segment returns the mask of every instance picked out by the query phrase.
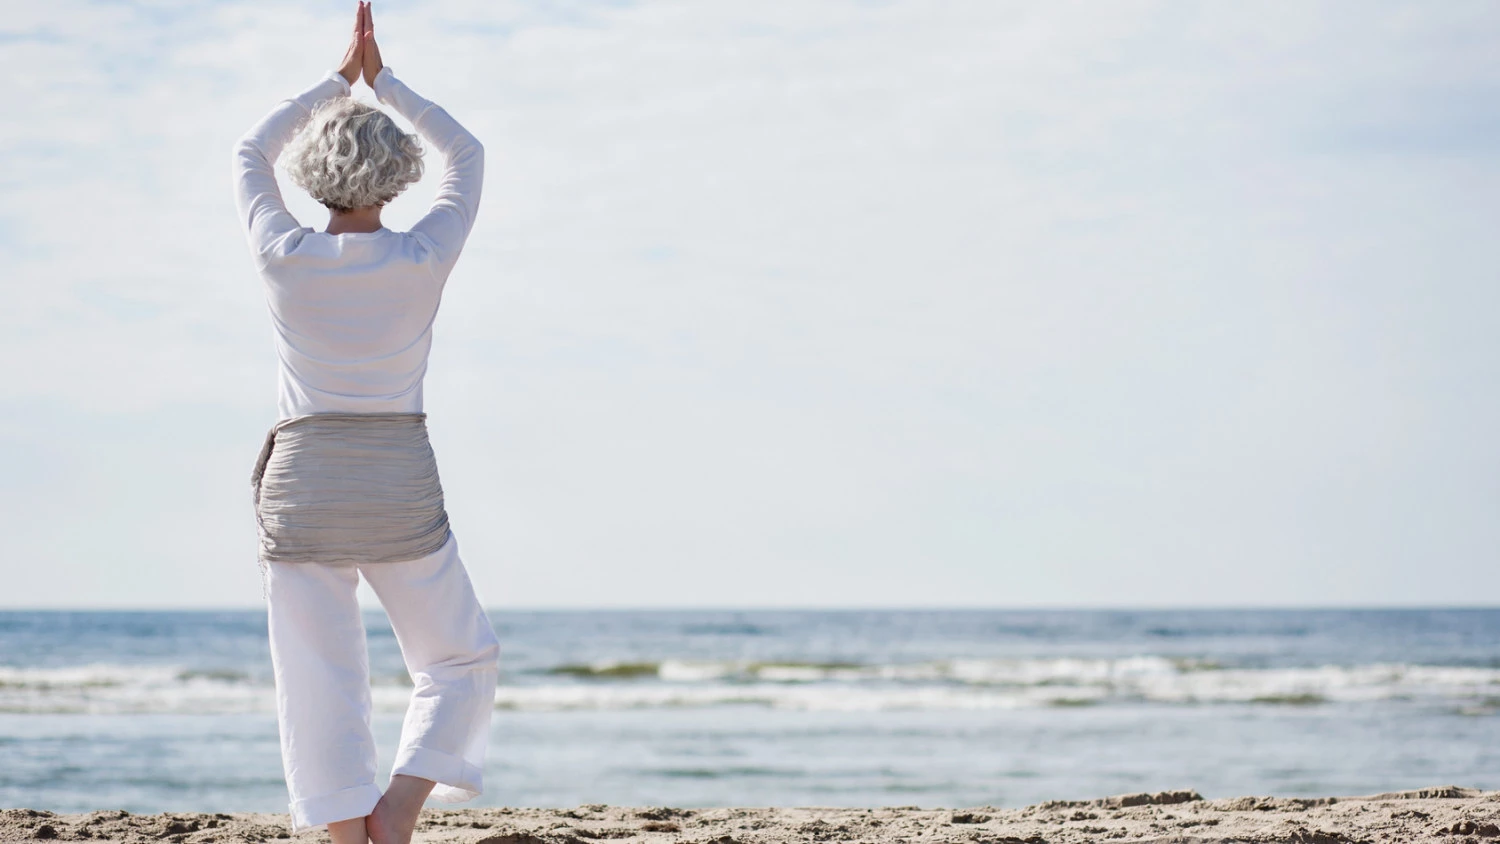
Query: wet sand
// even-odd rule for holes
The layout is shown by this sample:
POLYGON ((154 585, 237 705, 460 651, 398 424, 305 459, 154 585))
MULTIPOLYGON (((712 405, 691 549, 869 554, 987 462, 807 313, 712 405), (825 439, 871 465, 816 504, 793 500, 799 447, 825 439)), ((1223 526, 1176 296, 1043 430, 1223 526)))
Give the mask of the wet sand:
MULTIPOLYGON (((1356 842, 1443 842, 1449 844, 1500 842, 1500 792, 1445 786, 1362 796, 1309 798, 1243 797, 1206 800, 1191 790, 1125 795, 1080 801, 1052 801, 1022 808, 766 808, 744 807, 689 809, 588 804, 568 809, 424 809, 413 844, 585 844, 602 841, 629 841, 644 844, 786 844, 793 842, 964 842, 968 844, 1080 844, 1098 842, 1152 842, 1182 844, 1221 842, 1294 842, 1298 844, 1352 844, 1356 842)), ((28 809, 0 809, 0 841, 172 842, 176 844, 329 840, 324 827, 292 837, 284 813, 187 813, 133 814, 116 810, 66 815, 28 809)))

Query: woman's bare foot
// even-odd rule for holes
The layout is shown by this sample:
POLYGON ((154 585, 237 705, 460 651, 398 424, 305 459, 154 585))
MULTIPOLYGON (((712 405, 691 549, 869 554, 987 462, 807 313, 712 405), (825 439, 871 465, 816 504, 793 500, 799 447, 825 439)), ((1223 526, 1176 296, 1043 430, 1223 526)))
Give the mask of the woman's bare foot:
POLYGON ((392 777, 389 785, 373 811, 365 818, 369 841, 373 844, 410 844, 417 820, 424 802, 436 785, 434 781, 402 774, 397 774, 392 777))
POLYGON ((330 822, 327 826, 333 844, 367 844, 368 838, 366 824, 367 815, 361 817, 340 821, 330 822))

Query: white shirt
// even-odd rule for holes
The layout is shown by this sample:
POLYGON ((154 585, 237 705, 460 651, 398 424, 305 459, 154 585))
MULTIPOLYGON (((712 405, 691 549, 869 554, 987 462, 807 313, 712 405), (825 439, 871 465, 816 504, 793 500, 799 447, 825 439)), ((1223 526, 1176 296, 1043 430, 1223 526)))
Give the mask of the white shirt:
POLYGON ((351 86, 338 71, 329 71, 319 82, 291 99, 282 101, 235 143, 233 158, 235 200, 258 272, 264 282, 278 357, 278 418, 325 412, 421 412, 422 384, 442 290, 473 225, 480 198, 483 175, 483 149, 480 142, 443 109, 410 90, 385 67, 375 76, 372 86, 378 101, 395 109, 447 160, 437 194, 427 213, 406 233, 383 228, 374 232, 331 235, 300 225, 284 206, 274 173, 274 162, 320 101, 350 94, 351 86))

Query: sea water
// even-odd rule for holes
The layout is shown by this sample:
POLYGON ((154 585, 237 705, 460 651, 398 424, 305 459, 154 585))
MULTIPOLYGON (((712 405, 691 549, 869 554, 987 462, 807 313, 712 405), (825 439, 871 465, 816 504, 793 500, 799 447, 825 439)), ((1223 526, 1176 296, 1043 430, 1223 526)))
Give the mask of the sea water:
MULTIPOLYGON (((500 680, 482 796, 467 805, 564 807, 577 805, 1014 807, 1051 799, 1080 799, 1138 791, 1193 788, 1205 797, 1354 795, 1446 784, 1500 789, 1500 609, 1155 611, 860 610, 546 611, 489 610, 502 643, 500 680)), ((74 812, 112 808, 134 811, 286 811, 264 609, 236 611, 0 611, 0 805, 74 812)), ((387 779, 411 685, 389 623, 377 607, 365 611, 381 783, 387 779)))

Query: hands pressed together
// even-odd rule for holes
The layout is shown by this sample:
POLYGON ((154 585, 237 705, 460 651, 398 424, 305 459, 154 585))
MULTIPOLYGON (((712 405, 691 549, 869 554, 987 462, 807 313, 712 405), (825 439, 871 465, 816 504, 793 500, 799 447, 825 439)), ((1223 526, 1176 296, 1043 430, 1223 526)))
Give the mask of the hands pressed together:
POLYGON ((362 0, 358 3, 353 37, 339 70, 340 74, 352 85, 356 82, 362 73, 366 84, 373 87, 373 80, 383 67, 379 49, 374 36, 373 23, 369 2, 362 0))

